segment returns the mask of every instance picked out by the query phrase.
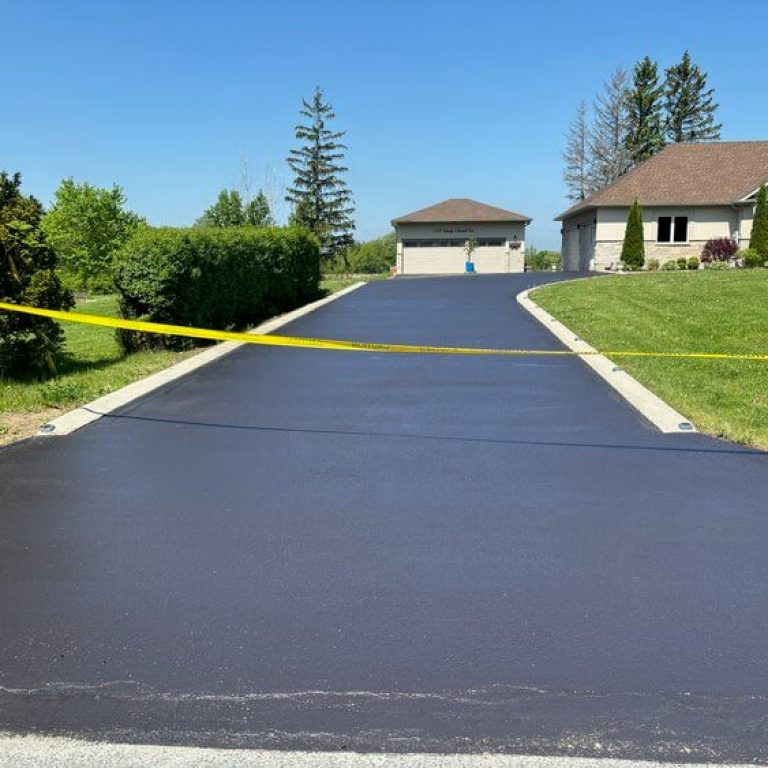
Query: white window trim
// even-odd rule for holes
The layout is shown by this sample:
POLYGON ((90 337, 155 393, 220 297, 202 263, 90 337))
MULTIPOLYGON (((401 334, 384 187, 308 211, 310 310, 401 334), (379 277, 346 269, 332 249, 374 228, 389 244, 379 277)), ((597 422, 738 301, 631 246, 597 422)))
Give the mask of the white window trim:
POLYGON ((690 245, 690 233, 691 217, 688 215, 674 215, 662 214, 656 216, 656 244, 662 246, 683 246, 690 245), (668 241, 660 241, 658 238, 658 223, 660 218, 671 218, 670 235, 671 239, 668 241), (678 218, 683 218, 687 219, 686 232, 686 241, 675 241, 674 239, 675 220, 678 218))

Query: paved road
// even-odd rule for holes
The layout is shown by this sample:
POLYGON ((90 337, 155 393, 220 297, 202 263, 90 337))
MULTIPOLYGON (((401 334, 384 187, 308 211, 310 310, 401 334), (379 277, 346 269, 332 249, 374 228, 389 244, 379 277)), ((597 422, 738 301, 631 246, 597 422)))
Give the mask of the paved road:
MULTIPOLYGON (((406 356, 245 347, 70 437, 27 441, 0 452, 0 728, 170 744, 388 751, 482 751, 768 761, 768 457, 699 435, 660 436, 575 359, 509 359, 406 356)), ((555 347, 556 342, 512 300, 516 292, 545 277, 527 276, 407 279, 374 283, 293 324, 286 332, 318 336, 458 345, 555 347)))

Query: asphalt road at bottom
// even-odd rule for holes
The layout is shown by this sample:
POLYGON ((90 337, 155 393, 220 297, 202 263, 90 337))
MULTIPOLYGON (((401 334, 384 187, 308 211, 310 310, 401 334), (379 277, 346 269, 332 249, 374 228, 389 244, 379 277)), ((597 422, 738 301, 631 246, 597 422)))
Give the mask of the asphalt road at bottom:
MULTIPOLYGON (((245 347, 69 437, 29 440, 0 452, 0 729, 142 743, 289 749, 407 752, 495 752, 750 762, 768 759, 768 456, 699 435, 661 436, 576 359, 422 356, 245 347)), ((515 293, 550 276, 400 279, 371 284, 289 326, 286 333, 431 344, 556 348, 557 343, 515 304, 515 293)))

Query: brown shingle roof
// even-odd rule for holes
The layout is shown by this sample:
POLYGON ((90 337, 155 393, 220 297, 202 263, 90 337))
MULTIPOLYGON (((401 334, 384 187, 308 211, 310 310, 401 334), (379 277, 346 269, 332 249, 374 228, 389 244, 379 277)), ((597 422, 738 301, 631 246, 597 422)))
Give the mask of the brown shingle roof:
POLYGON ((730 204, 743 198, 768 179, 768 141, 746 141, 669 145, 655 156, 637 166, 619 179, 588 198, 579 202, 559 215, 555 220, 562 220, 582 210, 603 206, 630 206, 636 197, 642 205, 707 205, 730 204))
POLYGON ((403 223, 445 223, 468 222, 531 222, 530 217, 496 207, 487 205, 467 198, 453 198, 439 203, 393 219, 391 223, 395 225, 403 223))

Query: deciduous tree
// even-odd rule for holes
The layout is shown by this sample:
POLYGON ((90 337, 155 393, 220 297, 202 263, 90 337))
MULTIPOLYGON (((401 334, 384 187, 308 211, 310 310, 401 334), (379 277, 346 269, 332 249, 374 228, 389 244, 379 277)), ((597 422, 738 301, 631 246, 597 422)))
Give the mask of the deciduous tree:
POLYGON ((627 146, 628 124, 627 94, 628 90, 628 75, 622 67, 617 67, 611 76, 604 84, 603 90, 594 103, 594 120, 590 135, 589 149, 590 155, 590 184, 593 189, 598 190, 616 180, 628 170, 631 162, 627 146))
POLYGON ((592 193, 589 171, 590 167, 589 150, 590 134, 587 119, 587 104, 583 101, 578 105, 576 115, 568 130, 566 148, 563 156, 565 164, 563 175, 567 189, 567 197, 573 201, 583 200, 592 193))
POLYGON ((49 243, 60 257, 62 266, 77 288, 96 290, 111 290, 114 255, 143 221, 139 216, 125 208, 126 198, 121 188, 115 185, 110 189, 96 187, 86 183, 77 183, 71 179, 65 179, 56 190, 53 206, 43 220, 43 227, 49 243))
POLYGON ((262 227, 274 226, 275 222, 270 207, 269 201, 265 193, 260 189, 256 196, 247 203, 243 210, 245 224, 262 227))

